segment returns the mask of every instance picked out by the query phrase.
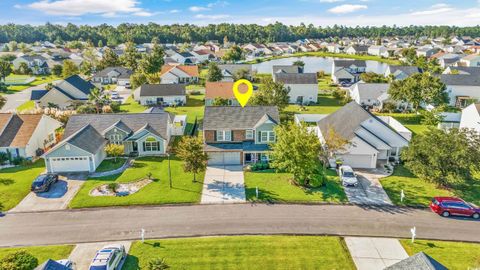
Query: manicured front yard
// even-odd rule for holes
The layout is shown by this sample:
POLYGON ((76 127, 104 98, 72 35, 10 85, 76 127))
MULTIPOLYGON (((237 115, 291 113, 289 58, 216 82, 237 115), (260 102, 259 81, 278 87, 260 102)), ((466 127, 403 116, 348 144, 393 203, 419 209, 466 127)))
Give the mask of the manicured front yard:
POLYGON ((31 100, 29 101, 28 101, 18 107, 17 106, 17 111, 19 112, 30 111, 35 109, 35 101, 31 100))
POLYGON ((144 243, 138 242, 133 243, 123 270, 146 269, 148 262, 155 258, 165 258, 167 264, 173 269, 262 269, 273 269, 277 270, 284 269, 356 269, 342 239, 338 237, 294 236, 235 236, 233 237, 219 237, 151 240, 144 243))
POLYGON ((73 245, 63 245, 59 246, 37 246, 29 247, 7 248, 0 248, 0 260, 9 254, 20 250, 24 250, 31 254, 38 259, 38 263, 41 264, 48 259, 58 260, 63 259, 67 259, 72 251, 74 247, 73 245))
POLYGON ((96 172, 101 172, 112 171, 118 169, 122 167, 126 160, 125 158, 117 158, 115 162, 115 159, 107 159, 103 160, 101 164, 97 167, 96 172))
POLYGON ((0 211, 6 211, 16 206, 30 191, 30 187, 33 180, 40 174, 45 170, 45 165, 43 159, 40 159, 33 164, 28 166, 22 166, 11 168, 4 169, 0 170, 0 211))
POLYGON ((478 204, 480 203, 480 180, 474 180, 468 181, 464 184, 457 184, 450 190, 442 189, 433 183, 427 182, 413 175, 409 170, 402 166, 397 166, 392 176, 381 179, 381 183, 385 191, 386 191, 393 203, 397 205, 420 206, 428 206, 433 196, 458 196, 468 201, 478 204), (402 189, 404 190, 405 198, 403 202, 400 201, 400 194, 402 189))
POLYGON ((409 255, 413 255, 422 251, 441 263, 449 269, 453 270, 476 269, 480 269, 480 244, 456 242, 421 240, 417 240, 412 244, 410 240, 403 239, 405 240, 399 240, 409 255))
POLYGON ((327 170, 327 178, 325 186, 312 188, 306 188, 300 187, 291 183, 292 174, 286 173, 277 173, 271 170, 260 172, 245 172, 245 181, 246 195, 248 200, 255 201, 282 202, 308 203, 331 202, 346 202, 347 199, 338 177, 334 170, 327 170), (256 198, 256 186, 259 190, 259 199, 256 198))
POLYGON ((200 201, 204 174, 197 175, 197 182, 193 182, 193 174, 184 173, 181 160, 171 156, 171 170, 173 189, 169 189, 168 162, 167 158, 153 157, 137 158, 134 165, 121 174, 112 176, 90 179, 83 185, 81 189, 69 205, 70 208, 77 208, 111 206, 144 205, 186 203, 196 203, 200 201), (137 193, 123 197, 113 197, 109 196, 93 197, 89 195, 91 190, 103 184, 115 183, 127 183, 147 178, 147 173, 151 173, 154 181, 143 188, 137 193))
POLYGON ((308 106, 290 105, 286 107, 283 113, 287 115, 288 119, 293 119, 293 114, 329 114, 334 112, 339 109, 343 106, 339 100, 330 95, 326 94, 318 94, 318 105, 308 106))
POLYGON ((20 91, 22 91, 30 87, 37 86, 41 84, 48 83, 50 83, 56 80, 60 80, 62 78, 51 75, 47 75, 45 76, 35 76, 35 80, 32 82, 27 84, 17 85, 8 86, 8 90, 7 94, 11 94, 20 91))

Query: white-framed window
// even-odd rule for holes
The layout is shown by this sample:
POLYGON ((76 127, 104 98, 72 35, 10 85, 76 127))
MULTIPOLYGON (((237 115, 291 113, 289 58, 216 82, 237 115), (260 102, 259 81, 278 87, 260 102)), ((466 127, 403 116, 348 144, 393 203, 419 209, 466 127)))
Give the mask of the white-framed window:
POLYGON ((216 132, 217 136, 217 141, 231 141, 231 131, 229 130, 219 130, 216 132))
POLYGON ((246 139, 249 140, 254 139, 254 131, 252 130, 246 130, 246 139))
POLYGON ((144 145, 144 151, 147 152, 152 152, 159 151, 160 149, 160 142, 159 142, 153 137, 149 137, 145 140, 144 145))
POLYGON ((110 134, 108 140, 109 138, 110 143, 115 144, 120 144, 124 143, 122 141, 122 135, 117 133, 113 133, 115 134, 110 134))
POLYGON ((260 142, 274 142, 275 140, 275 136, 274 131, 261 131, 260 135, 260 142))

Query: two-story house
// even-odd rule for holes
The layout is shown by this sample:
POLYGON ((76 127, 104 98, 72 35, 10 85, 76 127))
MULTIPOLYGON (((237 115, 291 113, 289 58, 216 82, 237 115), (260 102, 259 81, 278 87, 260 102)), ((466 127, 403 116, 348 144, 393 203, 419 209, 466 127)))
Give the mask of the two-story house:
POLYGON ((124 154, 129 155, 148 156, 165 155, 172 135, 175 135, 174 131, 176 124, 176 117, 169 113, 161 112, 159 113, 115 114, 91 114, 75 115, 71 116, 65 128, 63 140, 44 155, 47 171, 52 173, 63 172, 94 172, 107 155, 104 148, 108 144, 119 144, 124 145, 124 154))
POLYGON ((25 55, 15 59, 12 63, 13 64, 15 69, 17 69, 20 67, 21 63, 26 63, 29 69, 30 68, 31 69, 33 74, 36 75, 45 75, 50 73, 50 70, 47 61, 48 60, 44 57, 39 55, 35 55, 29 56, 30 55, 25 55))
POLYGON ((306 104, 317 103, 318 99, 318 86, 317 75, 314 73, 277 73, 273 77, 275 82, 283 83, 285 87, 289 90, 288 97, 289 95, 289 103, 296 104, 306 104))
POLYGON ((366 72, 366 61, 360 60, 334 60, 333 62, 331 76, 333 83, 354 83, 358 81, 361 74, 366 72))
POLYGON ((274 143, 276 139, 274 127, 280 123, 279 110, 274 106, 249 106, 245 107, 235 106, 206 106, 203 123, 204 147, 204 151, 208 153, 209 157, 208 165, 241 165, 259 162, 264 162, 268 161, 269 144, 274 143))
POLYGON ((93 83, 104 84, 116 84, 120 86, 126 86, 130 84, 130 78, 133 73, 132 69, 128 69, 123 67, 108 67, 98 72, 93 76, 92 81, 93 83))
POLYGON ((242 73, 246 74, 246 78, 247 80, 251 80, 253 74, 252 65, 248 64, 225 64, 223 65, 219 65, 219 67, 222 73, 223 78, 222 81, 227 82, 233 82, 238 78, 236 78, 239 73, 242 73))

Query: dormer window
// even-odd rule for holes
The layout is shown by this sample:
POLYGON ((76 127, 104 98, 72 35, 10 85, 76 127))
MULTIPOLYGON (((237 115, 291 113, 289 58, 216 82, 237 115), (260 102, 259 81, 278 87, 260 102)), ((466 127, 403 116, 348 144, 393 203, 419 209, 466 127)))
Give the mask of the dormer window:
POLYGON ((219 141, 231 141, 231 131, 229 130, 220 130, 216 132, 217 136, 216 140, 219 141))

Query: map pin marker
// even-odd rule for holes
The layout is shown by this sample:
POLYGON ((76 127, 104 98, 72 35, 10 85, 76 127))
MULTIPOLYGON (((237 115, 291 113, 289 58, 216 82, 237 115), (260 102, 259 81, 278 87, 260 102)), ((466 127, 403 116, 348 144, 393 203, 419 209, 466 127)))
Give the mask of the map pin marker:
POLYGON ((245 107, 251 97, 253 93, 253 86, 251 82, 247 80, 243 79, 236 81, 233 86, 233 92, 236 98, 242 107, 245 107), (240 85, 246 85, 247 87, 247 91, 243 93, 239 90, 240 85))

